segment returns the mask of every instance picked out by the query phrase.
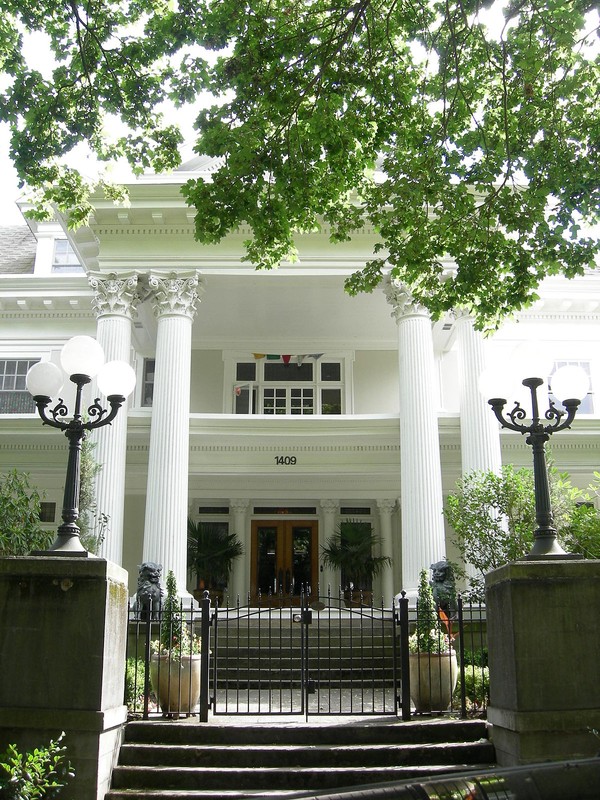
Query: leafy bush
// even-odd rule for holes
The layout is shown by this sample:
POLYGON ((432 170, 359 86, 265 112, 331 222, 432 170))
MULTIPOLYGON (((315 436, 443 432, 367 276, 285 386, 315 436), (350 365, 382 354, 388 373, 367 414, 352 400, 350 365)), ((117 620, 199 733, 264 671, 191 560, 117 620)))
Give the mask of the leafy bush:
POLYGON ((28 474, 13 470, 8 473, 0 476, 0 556, 20 556, 27 555, 33 550, 45 550, 50 546, 54 538, 54 532, 44 530, 40 524, 40 506, 41 498, 37 489, 30 486, 28 474))
MULTIPOLYGON (((506 465, 499 474, 492 472, 471 472, 458 481, 456 489, 448 498, 444 513, 455 534, 453 542, 457 547, 464 563, 472 565, 476 574, 467 576, 469 585, 465 596, 482 600, 484 592, 484 577, 486 573, 508 562, 519 559, 529 552, 533 543, 533 532, 536 527, 533 470, 506 465)), ((600 515, 594 506, 589 493, 573 486, 567 475, 560 473, 551 465, 548 473, 554 522, 560 542, 567 551, 581 553, 586 557, 600 557, 600 515)), ((600 472, 596 482, 588 488, 598 496, 600 490, 600 472)), ((462 571, 455 568, 458 576, 462 571)))
MULTIPOLYGON (((467 710, 473 712, 479 711, 488 705, 489 701, 489 670, 487 666, 480 666, 465 663, 464 672, 464 679, 466 702, 467 710)), ((453 705, 460 706, 461 698, 461 677, 459 674, 459 679, 453 695, 453 705)))
POLYGON ((14 744, 9 745, 7 751, 0 756, 0 800, 34 800, 56 798, 66 783, 68 778, 72 778, 74 774, 65 758, 66 747, 60 745, 65 733, 62 733, 56 741, 51 740, 47 747, 36 748, 31 752, 21 753, 14 744))
POLYGON ((145 671, 145 663, 143 659, 138 659, 131 657, 126 660, 125 691, 125 703, 129 712, 133 713, 142 710, 144 699, 145 671))

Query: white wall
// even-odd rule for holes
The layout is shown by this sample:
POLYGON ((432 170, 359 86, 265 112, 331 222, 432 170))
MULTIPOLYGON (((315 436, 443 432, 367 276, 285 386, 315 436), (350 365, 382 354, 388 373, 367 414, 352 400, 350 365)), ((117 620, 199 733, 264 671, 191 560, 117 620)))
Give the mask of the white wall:
POLYGON ((356 351, 353 367, 354 379, 354 414, 379 414, 398 413, 399 407, 398 364, 398 356, 397 351, 356 351))
POLYGON ((223 376, 224 368, 221 351, 215 350, 195 350, 192 352, 191 367, 191 404, 190 409, 191 413, 223 413, 223 376))

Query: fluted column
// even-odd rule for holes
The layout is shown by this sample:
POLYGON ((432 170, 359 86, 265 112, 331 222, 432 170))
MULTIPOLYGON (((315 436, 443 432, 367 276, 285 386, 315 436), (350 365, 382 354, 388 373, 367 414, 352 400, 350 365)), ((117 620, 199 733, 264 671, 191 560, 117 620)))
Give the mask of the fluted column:
POLYGON ((500 472, 501 464, 499 426, 486 400, 479 390, 479 377, 485 369, 485 344, 481 335, 474 328, 472 319, 467 312, 457 312, 455 325, 457 334, 460 382, 460 411, 462 471, 463 475, 475 470, 500 472))
MULTIPOLYGON (((392 531, 392 514, 396 504, 396 499, 382 499, 377 501, 377 505, 379 513, 381 546, 381 555, 394 560, 394 553, 392 531)), ((385 607, 391 607, 393 602, 394 597, 400 590, 395 591, 394 582, 394 576, 393 565, 383 567, 380 578, 381 586, 381 592, 385 607)))
POLYGON ((393 309, 392 314, 398 325, 399 378, 400 388, 401 483, 402 557, 402 588, 408 590, 417 587, 420 571, 445 556, 445 541, 442 511, 443 504, 438 426, 435 400, 437 383, 435 370, 431 321, 427 310, 415 302, 403 284, 395 280, 388 279, 384 286, 386 297, 393 309))
MULTIPOLYGON (((94 530, 96 537, 100 532, 100 515, 106 515, 108 522, 104 540, 101 545, 99 553, 102 557, 121 565, 123 546, 123 523, 125 483, 127 430, 127 413, 125 408, 117 416, 111 425, 98 429, 93 435, 96 445, 93 456, 101 468, 95 479, 96 511, 94 530)), ((131 363, 131 324, 138 298, 136 292, 138 279, 136 274, 105 274, 91 274, 88 280, 95 294, 92 303, 97 319, 97 339, 104 349, 106 361, 120 360, 131 363)))
POLYGON ((158 322, 155 363, 155 375, 150 438, 143 559, 162 564, 164 577, 170 569, 174 572, 180 594, 186 593, 186 550, 188 494, 190 384, 192 324, 199 295, 197 273, 153 273, 148 276, 147 283, 158 322))
MULTIPOLYGON (((319 533, 319 548, 321 553, 321 548, 335 532, 335 525, 336 519, 339 509, 339 504, 336 500, 330 499, 325 499, 320 502, 320 506, 323 513, 323 524, 320 528, 319 533)), ((320 567, 319 578, 319 593, 325 597, 330 589, 331 596, 337 598, 340 585, 340 575, 335 572, 329 567, 323 564, 322 558, 319 553, 319 563, 320 567)))
POLYGON ((250 584, 251 541, 250 532, 247 522, 247 511, 250 503, 248 499, 231 499, 230 508, 233 514, 233 528, 232 532, 236 534, 243 547, 243 555, 234 561, 232 569, 230 592, 230 600, 234 604, 239 596, 241 606, 245 604, 248 595, 250 584))

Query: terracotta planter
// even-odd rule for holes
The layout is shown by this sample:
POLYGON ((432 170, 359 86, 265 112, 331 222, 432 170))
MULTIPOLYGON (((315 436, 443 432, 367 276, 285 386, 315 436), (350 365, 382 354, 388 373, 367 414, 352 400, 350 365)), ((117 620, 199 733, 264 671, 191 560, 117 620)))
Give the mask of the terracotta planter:
POLYGON ((453 692, 456 686, 458 674, 458 669, 456 655, 453 650, 448 653, 418 653, 409 655, 410 685, 410 693, 416 712, 425 713, 447 710, 450 705, 453 692))
POLYGON ((182 656, 181 660, 165 655, 156 655, 151 656, 150 671, 150 679, 160 707, 164 714, 175 715, 192 713, 198 704, 200 691, 200 671, 201 655, 182 656))

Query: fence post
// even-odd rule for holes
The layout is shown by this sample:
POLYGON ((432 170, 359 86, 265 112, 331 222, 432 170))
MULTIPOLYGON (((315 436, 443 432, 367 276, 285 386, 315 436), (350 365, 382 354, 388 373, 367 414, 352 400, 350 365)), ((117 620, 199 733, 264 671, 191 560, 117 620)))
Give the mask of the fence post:
POLYGON ((205 590, 201 601, 201 663, 200 686, 199 713, 199 722, 208 722, 209 698, 209 674, 210 652, 211 603, 208 589, 205 590))
POLYGON ((402 718, 405 722, 411 719, 410 682, 409 649, 409 601, 406 596, 406 592, 402 591, 399 603, 400 641, 401 688, 401 698, 402 718))

